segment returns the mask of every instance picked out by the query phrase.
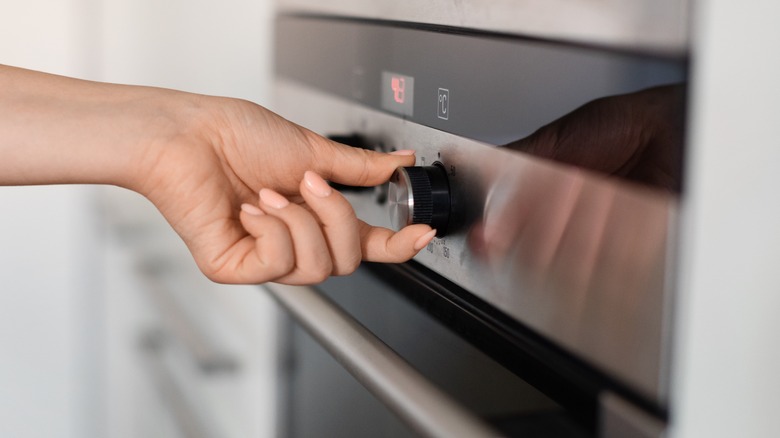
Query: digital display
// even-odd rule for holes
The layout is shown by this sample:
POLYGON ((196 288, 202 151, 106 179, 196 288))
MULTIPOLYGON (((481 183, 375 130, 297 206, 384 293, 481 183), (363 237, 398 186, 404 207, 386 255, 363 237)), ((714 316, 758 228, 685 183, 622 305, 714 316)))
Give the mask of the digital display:
POLYGON ((381 83, 381 105, 383 109, 399 114, 409 116, 413 116, 414 100, 414 77, 391 72, 382 72, 381 83))

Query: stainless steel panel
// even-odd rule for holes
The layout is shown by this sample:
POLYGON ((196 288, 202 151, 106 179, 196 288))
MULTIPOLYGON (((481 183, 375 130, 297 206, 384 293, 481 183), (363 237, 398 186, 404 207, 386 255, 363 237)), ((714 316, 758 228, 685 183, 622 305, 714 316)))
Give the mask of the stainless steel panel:
MULTIPOLYGON (((585 360, 651 398, 664 402, 666 396, 665 375, 664 311, 669 229, 678 209, 675 195, 454 136, 334 98, 311 89, 279 80, 277 110, 294 121, 325 134, 336 132, 360 132, 385 148, 416 149, 418 166, 440 161, 448 170, 456 214, 454 221, 461 224, 444 238, 436 239, 417 256, 416 260, 456 283, 585 360)), ((351 200, 360 217, 377 225, 390 226, 388 208, 370 195, 354 195, 351 200)))
POLYGON ((324 2, 316 0, 278 0, 278 8, 282 11, 292 11, 328 15, 332 15, 444 25, 511 33, 530 36, 611 46, 680 54, 685 52, 688 44, 688 16, 689 2, 685 0, 626 1, 616 0, 601 0, 597 2, 586 0, 437 0, 422 2, 411 0, 377 1, 343 0, 335 2, 324 2))
POLYGON ((665 433, 665 424, 658 419, 649 415, 612 393, 606 392, 600 396, 600 436, 604 438, 663 438, 665 433))
POLYGON ((278 302, 360 382, 421 435, 432 437, 477 437, 498 436, 497 432, 456 403, 422 376, 391 349, 356 321, 312 288, 308 287, 267 284, 264 288, 278 302))

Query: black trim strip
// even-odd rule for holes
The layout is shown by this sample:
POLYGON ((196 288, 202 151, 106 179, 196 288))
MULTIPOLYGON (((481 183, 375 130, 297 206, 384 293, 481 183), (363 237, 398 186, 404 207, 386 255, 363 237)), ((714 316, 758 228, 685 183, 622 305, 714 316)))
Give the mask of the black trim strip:
POLYGON ((668 412, 664 407, 636 393, 626 386, 572 355, 516 320, 504 314, 479 298, 425 267, 413 261, 401 265, 364 263, 365 267, 380 279, 477 348, 569 410, 577 420, 594 431, 598 426, 599 410, 598 395, 606 389, 615 393, 663 421, 668 420, 668 412))

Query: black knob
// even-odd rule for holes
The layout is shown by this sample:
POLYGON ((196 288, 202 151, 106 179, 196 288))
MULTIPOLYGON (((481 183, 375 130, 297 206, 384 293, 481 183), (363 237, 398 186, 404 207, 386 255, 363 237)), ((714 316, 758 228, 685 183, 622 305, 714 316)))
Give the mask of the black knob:
POLYGON ((431 166, 418 167, 399 167, 391 177, 389 195, 391 219, 395 228, 399 229, 407 225, 420 223, 429 225, 437 230, 437 237, 446 234, 449 223, 451 202, 449 185, 446 172, 441 165, 435 164, 431 166))

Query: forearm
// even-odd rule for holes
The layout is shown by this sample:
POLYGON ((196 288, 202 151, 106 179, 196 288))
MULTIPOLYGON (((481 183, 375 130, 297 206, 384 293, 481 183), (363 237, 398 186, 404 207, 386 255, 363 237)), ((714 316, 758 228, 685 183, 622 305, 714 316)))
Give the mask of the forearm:
POLYGON ((187 108, 196 106, 197 96, 167 90, 90 82, 4 66, 0 66, 0 185, 83 183, 113 184, 137 190, 142 174, 153 164, 154 156, 150 151, 156 146, 182 135, 181 117, 186 117, 187 108))

